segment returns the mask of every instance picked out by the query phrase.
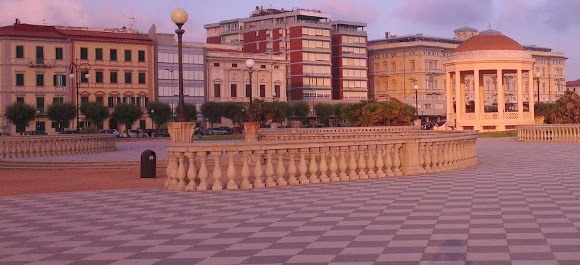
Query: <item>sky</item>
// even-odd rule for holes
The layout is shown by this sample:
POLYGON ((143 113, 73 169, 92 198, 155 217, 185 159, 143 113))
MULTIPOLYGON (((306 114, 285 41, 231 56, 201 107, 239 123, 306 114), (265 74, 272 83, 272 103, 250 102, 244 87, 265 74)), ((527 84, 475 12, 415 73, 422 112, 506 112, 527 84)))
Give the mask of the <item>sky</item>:
POLYGON ((580 1, 576 0, 388 0, 269 0, 259 1, 237 0, 41 0, 0 0, 0 8, 3 12, 0 21, 1 26, 11 25, 17 17, 24 23, 35 24, 104 27, 134 27, 141 32, 147 32, 154 23, 158 32, 174 32, 175 26, 169 17, 173 9, 182 8, 188 12, 190 18, 184 26, 185 31, 184 40, 189 41, 205 42, 205 32, 203 25, 228 19, 248 17, 251 11, 257 6, 291 9, 295 7, 320 10, 331 15, 333 20, 347 20, 367 23, 368 40, 384 38, 385 31, 395 35, 422 34, 430 36, 453 38, 453 29, 468 25, 481 31, 490 27, 499 31, 524 45, 534 45, 551 48, 556 52, 563 52, 568 59, 566 65, 567 81, 580 79, 580 50, 576 46, 580 39, 580 16, 576 15, 580 7, 580 1))

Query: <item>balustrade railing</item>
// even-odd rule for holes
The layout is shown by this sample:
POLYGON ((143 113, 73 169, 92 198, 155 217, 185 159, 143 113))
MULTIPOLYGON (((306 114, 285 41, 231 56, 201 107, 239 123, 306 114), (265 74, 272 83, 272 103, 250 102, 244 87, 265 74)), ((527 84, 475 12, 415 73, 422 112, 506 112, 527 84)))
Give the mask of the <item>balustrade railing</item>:
POLYGON ((57 136, 24 136, 0 137, 0 158, 21 158, 28 157, 53 156, 83 154, 95 153, 112 151, 116 150, 115 136, 111 135, 61 135, 57 136))
POLYGON ((518 130, 517 137, 518 141, 525 142, 580 142, 580 124, 556 124, 552 125, 533 125, 517 126, 517 132, 518 130))
POLYGON ((169 158, 165 187, 177 190, 201 190, 246 189, 355 180, 446 171, 475 165, 477 161, 475 144, 477 137, 477 132, 442 132, 424 131, 419 135, 409 135, 378 138, 361 137, 349 139, 327 139, 305 140, 265 141, 254 143, 237 142, 233 143, 172 143, 167 146, 169 158))
POLYGON ((379 137, 383 137, 387 135, 410 135, 413 133, 421 133, 421 128, 418 126, 383 126, 381 127, 340 127, 318 128, 293 128, 271 129, 259 129, 258 133, 260 141, 283 140, 336 139, 358 138, 365 137, 374 138, 379 137))

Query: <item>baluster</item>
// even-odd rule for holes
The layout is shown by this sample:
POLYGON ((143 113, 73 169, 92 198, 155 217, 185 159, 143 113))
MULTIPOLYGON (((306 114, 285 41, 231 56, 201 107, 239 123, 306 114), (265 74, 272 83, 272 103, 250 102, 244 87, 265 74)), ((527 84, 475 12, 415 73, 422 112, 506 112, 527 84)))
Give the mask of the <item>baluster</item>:
POLYGON ((304 148, 300 148, 299 150, 300 158, 298 169, 298 170, 300 174, 299 179, 299 183, 302 184, 309 184, 309 181, 306 176, 307 169, 305 156, 308 149, 304 148))
POLYGON ((207 161, 207 155, 208 155, 206 151, 200 151, 199 150, 198 155, 200 158, 200 168, 198 174, 198 176, 200 180, 200 182, 197 187, 197 190, 206 190, 208 189, 208 185, 207 180, 209 173, 208 174, 207 164, 206 159, 207 161))
POLYGON ((168 157, 169 157, 168 161, 168 165, 166 170, 166 174, 167 178, 164 184, 164 187, 169 188, 174 184, 175 184, 174 179, 174 170, 175 172, 177 168, 176 161, 176 157, 174 152, 172 151, 168 151, 168 157))
POLYGON ((234 163, 234 159, 237 153, 236 151, 228 151, 226 153, 228 161, 227 173, 226 174, 228 181, 226 185, 226 189, 230 190, 237 189, 239 188, 234 179, 236 175, 235 167, 234 163))
POLYGON ((400 152, 402 145, 403 144, 395 144, 394 147, 393 166, 394 167, 393 170, 395 175, 397 176, 401 176, 402 174, 401 170, 400 169, 401 163, 400 156, 400 152))
POLYGON ((178 161, 177 178, 177 182, 175 186, 174 184, 174 189, 179 190, 184 190, 185 188, 185 182, 186 172, 184 162, 185 156, 183 152, 179 152, 177 153, 178 161))
POLYGON ((266 179, 266 187, 276 187, 276 183, 273 178, 274 172, 273 164, 272 159, 273 154, 277 151, 274 150, 267 150, 266 153, 266 167, 265 171, 266 179))
POLYGON ((443 166, 444 170, 448 170, 450 167, 450 151, 449 144, 448 142, 444 142, 442 143, 443 159, 443 166))
POLYGON ((340 152, 339 165, 340 173, 339 177, 341 181, 346 181, 350 179, 346 173, 346 172, 348 165, 347 166, 345 155, 348 149, 348 147, 342 146, 344 147, 340 147, 339 152, 340 152))
POLYGON ((366 145, 363 145, 358 147, 359 152, 359 156, 358 163, 357 165, 359 169, 358 174, 360 179, 368 179, 368 176, 366 170, 366 163, 364 154, 367 147, 366 145))
POLYGON ((376 149, 376 146, 374 145, 369 145, 367 151, 368 149, 368 154, 367 160, 366 167, 368 171, 367 174, 368 178, 377 178, 377 174, 376 174, 374 169, 375 165, 374 153, 376 149))
POLYGON ((454 142, 448 142, 448 156, 449 162, 448 160, 449 169, 455 169, 456 164, 455 163, 455 147, 454 142))
POLYGON ((249 165, 249 158, 251 151, 242 151, 242 165, 241 174, 243 181, 242 179, 241 186, 240 184, 241 189, 251 189, 252 187, 251 183, 249 181, 250 172, 249 165))
POLYGON ((297 169, 296 165, 295 156, 297 150, 295 149, 290 149, 289 152, 289 157, 288 176, 288 184, 291 185, 295 185, 299 184, 299 182, 296 177, 297 169))
POLYGON ((330 181, 334 182, 336 181, 340 181, 337 174, 338 166, 336 159, 338 148, 333 146, 334 147, 330 147, 330 155, 331 159, 329 168, 330 170, 330 181))
POLYGON ((212 190, 221 190, 223 189, 223 185, 221 181, 222 173, 221 165, 220 160, 221 160, 222 152, 220 151, 212 151, 211 154, 214 160, 214 164, 213 175, 214 182, 212 186, 212 190))
POLYGON ((262 160, 262 156, 264 153, 264 151, 258 150, 259 151, 254 151, 254 163, 255 161, 254 168, 254 178, 253 187, 256 188, 264 188, 265 186, 264 182, 262 181, 263 171, 261 162, 262 160))
POLYGON ((430 142, 426 142, 425 145, 425 169, 427 173, 429 173, 433 172, 431 165, 432 161, 431 157, 432 153, 431 149, 432 147, 432 143, 430 142))
POLYGON ((316 156, 319 151, 318 148, 310 148, 309 153, 310 153, 309 170, 310 175, 309 180, 309 182, 314 184, 319 183, 320 183, 320 181, 317 176, 318 168, 316 160, 316 156))
POLYGON ((328 169, 327 160, 326 162, 329 148, 328 147, 324 147, 320 149, 321 151, 321 156, 319 169, 320 171, 320 182, 325 183, 330 181, 330 180, 327 174, 328 169))
POLYGON ((425 160, 424 155, 425 157, 425 143, 421 142, 419 144, 419 167, 424 170, 425 168, 424 164, 425 160))
POLYGON ((277 186, 285 186, 287 185, 287 181, 284 178, 285 171, 284 162, 284 158, 283 158, 285 151, 284 149, 281 149, 277 151, 278 158, 277 159, 277 168, 276 172, 278 177, 277 178, 276 180, 277 186))
POLYGON ((432 168, 433 172, 440 172, 441 170, 439 158, 439 142, 436 142, 432 143, 432 168))
POLYGON ((360 178, 356 171, 357 167, 357 163, 355 157, 356 153, 355 153, 358 148, 357 146, 350 146, 349 149, 349 165, 348 163, 349 169, 349 179, 352 180, 356 180, 360 179, 360 178))
POLYGON ((192 191, 196 190, 197 186, 196 180, 197 174, 197 169, 195 165, 195 155, 197 155, 193 152, 187 152, 184 154, 186 154, 188 161, 189 164, 187 172, 187 178, 189 181, 188 185, 186 186, 185 190, 190 191, 192 191))
POLYGON ((387 176, 383 170, 384 165, 383 152, 385 145, 378 145, 376 149, 376 165, 377 171, 376 173, 377 177, 382 178, 387 176))
POLYGON ((392 176, 396 175, 395 174, 392 169, 393 165, 392 157, 391 156, 391 151, 392 153, 394 149, 394 145, 392 144, 388 144, 387 146, 386 144, 385 155, 385 163, 386 167, 385 172, 388 177, 392 176))

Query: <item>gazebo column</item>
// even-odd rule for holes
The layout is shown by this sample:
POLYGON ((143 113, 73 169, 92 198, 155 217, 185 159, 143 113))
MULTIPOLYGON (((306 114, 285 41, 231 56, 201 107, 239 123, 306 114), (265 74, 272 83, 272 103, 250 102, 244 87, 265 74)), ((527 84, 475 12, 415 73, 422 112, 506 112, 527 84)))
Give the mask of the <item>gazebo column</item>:
POLYGON ((502 69, 497 69, 497 94, 498 114, 498 119, 502 120, 504 119, 505 105, 505 93, 503 85, 503 74, 502 69))
MULTIPOLYGON (((480 74, 479 69, 474 69, 474 112, 476 124, 479 124, 481 119, 480 115, 481 111, 482 101, 481 103, 482 98, 480 94, 480 74)), ((483 128, 481 128, 474 128, 474 130, 479 130, 483 128)), ((475 126, 478 127, 479 125, 475 126)))
POLYGON ((460 75, 460 71, 456 70, 455 73, 455 84, 454 82, 456 96, 455 94, 455 101, 456 107, 455 105, 456 113, 456 117, 455 126, 457 130, 458 128, 457 124, 459 123, 459 122, 463 117, 461 104, 464 104, 463 100, 461 97, 460 81, 461 77, 460 75))
POLYGON ((452 89, 454 84, 451 83, 451 72, 447 72, 446 75, 446 87, 447 85, 446 91, 446 95, 447 101, 446 99, 447 107, 447 113, 451 114, 452 112, 453 114, 453 102, 452 89))
POLYGON ((517 70, 517 94, 518 114, 518 120, 523 120, 523 82, 522 69, 520 68, 518 69, 517 70))
POLYGON ((533 113, 532 117, 533 116, 535 116, 535 112, 534 111, 535 107, 534 92, 534 88, 533 71, 533 67, 529 72, 528 77, 528 81, 529 85, 528 88, 529 108, 530 113, 533 113))

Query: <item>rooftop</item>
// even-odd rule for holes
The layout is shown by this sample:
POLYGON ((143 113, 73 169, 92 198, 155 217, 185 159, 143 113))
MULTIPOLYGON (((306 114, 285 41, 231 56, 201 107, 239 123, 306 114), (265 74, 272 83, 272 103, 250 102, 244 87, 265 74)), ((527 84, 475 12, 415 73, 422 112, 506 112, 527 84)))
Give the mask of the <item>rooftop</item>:
POLYGON ((490 50, 505 50, 524 51, 525 49, 518 43, 514 40, 496 31, 492 30, 487 30, 464 41, 456 48, 455 48, 454 52, 464 52, 490 50))

